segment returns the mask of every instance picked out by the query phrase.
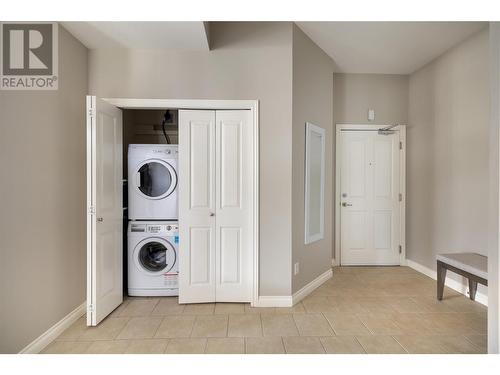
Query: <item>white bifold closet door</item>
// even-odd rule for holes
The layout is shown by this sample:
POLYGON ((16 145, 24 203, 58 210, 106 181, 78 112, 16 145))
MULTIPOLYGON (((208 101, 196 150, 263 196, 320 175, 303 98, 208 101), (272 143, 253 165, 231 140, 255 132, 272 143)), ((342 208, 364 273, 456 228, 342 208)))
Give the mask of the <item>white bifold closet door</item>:
POLYGON ((252 114, 251 110, 180 110, 179 115, 179 210, 180 244, 179 257, 180 264, 179 275, 179 303, 226 302, 250 302, 252 297, 253 273, 253 138, 252 114))
POLYGON ((123 252, 123 216, 122 167, 122 113, 120 109, 94 96, 87 96, 87 325, 95 326, 123 302, 123 276, 122 272, 123 252))

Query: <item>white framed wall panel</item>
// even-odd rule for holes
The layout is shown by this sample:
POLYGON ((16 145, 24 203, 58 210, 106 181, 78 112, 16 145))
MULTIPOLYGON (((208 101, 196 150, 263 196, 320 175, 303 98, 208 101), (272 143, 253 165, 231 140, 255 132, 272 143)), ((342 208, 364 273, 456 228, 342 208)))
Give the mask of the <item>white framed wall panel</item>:
POLYGON ((309 244, 324 238, 324 209, 325 201, 324 197, 325 183, 325 129, 310 123, 306 123, 305 168, 305 180, 304 184, 305 204, 305 213, 304 228, 305 244, 309 244))

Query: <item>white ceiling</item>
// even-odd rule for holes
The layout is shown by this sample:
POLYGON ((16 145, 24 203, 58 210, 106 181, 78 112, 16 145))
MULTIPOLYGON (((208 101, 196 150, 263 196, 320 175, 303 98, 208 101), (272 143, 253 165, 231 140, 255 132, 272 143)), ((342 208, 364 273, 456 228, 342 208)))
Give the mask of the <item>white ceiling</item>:
MULTIPOLYGON (((335 61, 337 72, 356 73, 406 74, 412 73, 450 48, 486 26, 487 22, 296 22, 299 27, 335 61)), ((208 22, 168 22, 61 22, 65 28, 90 49, 111 48, 162 49, 183 50, 209 50, 208 22)))
POLYGON ((440 55, 445 51, 486 26, 487 22, 297 22, 298 26, 320 47, 336 62, 338 72, 351 73, 409 74, 413 72, 440 55))
POLYGON ((88 49, 111 48, 159 49, 188 50, 209 50, 209 44, 204 22, 62 22, 62 24, 69 32, 83 43, 88 49))

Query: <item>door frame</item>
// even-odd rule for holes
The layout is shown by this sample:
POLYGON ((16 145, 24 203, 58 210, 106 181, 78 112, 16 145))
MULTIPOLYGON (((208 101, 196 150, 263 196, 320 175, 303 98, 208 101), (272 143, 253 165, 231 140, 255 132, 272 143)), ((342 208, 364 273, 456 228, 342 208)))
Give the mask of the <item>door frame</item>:
MULTIPOLYGON (((345 124, 341 123, 336 125, 335 146, 335 207, 334 205, 335 226, 334 230, 335 236, 333 265, 337 266, 341 266, 341 213, 339 208, 341 204, 340 188, 341 186, 340 182, 341 158, 340 137, 342 130, 352 130, 356 131, 369 130, 373 131, 377 129, 393 125, 387 124, 345 124)), ((399 124, 390 130, 396 130, 399 134, 400 150, 400 193, 403 195, 400 203, 400 240, 401 244, 400 263, 401 266, 406 265, 406 235, 405 230, 406 216, 406 124, 399 124)))
POLYGON ((254 243, 253 250, 253 259, 252 306, 257 305, 259 298, 259 100, 221 100, 199 99, 146 99, 124 98, 101 98, 105 101, 121 109, 163 109, 167 108, 199 110, 248 110, 252 111, 253 125, 253 192, 253 239, 254 243))

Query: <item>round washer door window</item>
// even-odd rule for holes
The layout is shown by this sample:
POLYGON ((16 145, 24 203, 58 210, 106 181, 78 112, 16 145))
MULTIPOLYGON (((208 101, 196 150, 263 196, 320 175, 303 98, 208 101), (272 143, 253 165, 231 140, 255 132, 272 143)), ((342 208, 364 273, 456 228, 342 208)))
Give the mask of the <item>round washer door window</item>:
POLYGON ((167 163, 160 160, 152 160, 141 164, 138 169, 137 174, 137 187, 140 192, 141 193, 148 198, 153 199, 161 199, 171 194, 176 187, 177 181, 175 170, 167 163))
POLYGON ((158 239, 151 239, 140 245, 136 258, 141 269, 149 272, 150 273, 164 273, 170 271, 174 265, 176 260, 175 252, 172 246, 169 242, 158 239))

